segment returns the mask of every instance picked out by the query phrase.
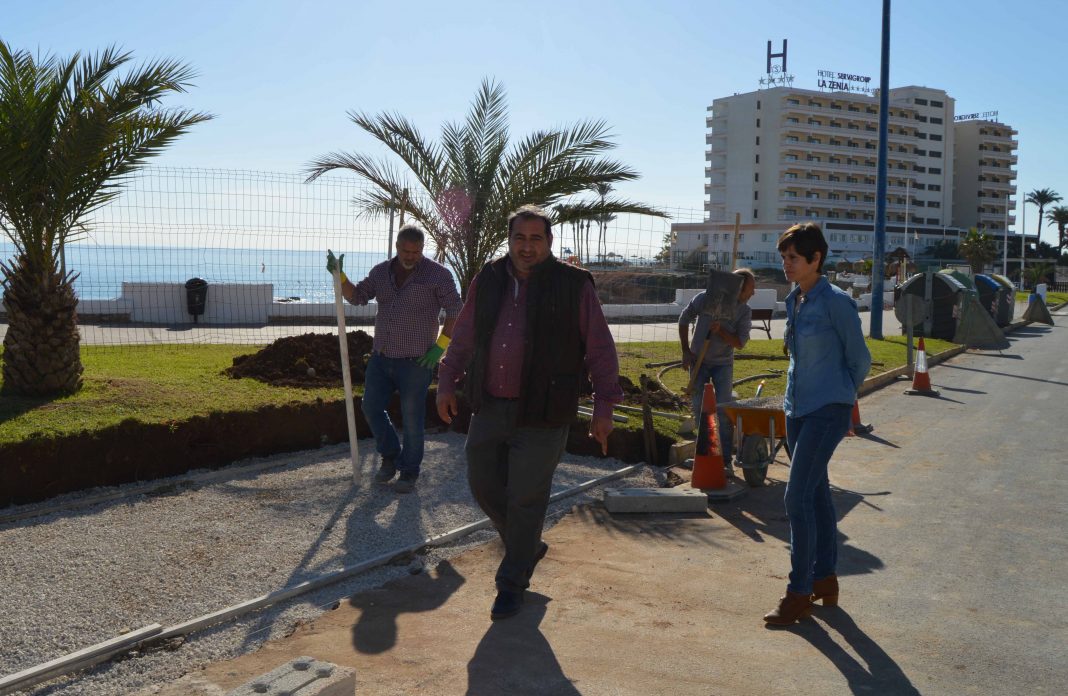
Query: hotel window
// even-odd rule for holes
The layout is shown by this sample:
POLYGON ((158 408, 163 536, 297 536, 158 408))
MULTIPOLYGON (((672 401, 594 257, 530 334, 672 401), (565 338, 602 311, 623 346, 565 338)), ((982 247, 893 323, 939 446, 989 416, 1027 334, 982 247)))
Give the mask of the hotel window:
POLYGON ((923 139, 927 139, 927 134, 923 132, 918 132, 917 134, 918 138, 923 139))
POLYGON ((797 155, 789 154, 788 154, 783 158, 787 161, 797 161, 798 159, 797 155))
POLYGON ((847 194, 846 198, 847 202, 857 202, 858 200, 857 196, 854 194, 847 194))
POLYGON ((809 125, 822 126, 822 123, 818 120, 813 118, 809 118, 807 121, 808 126, 809 125))
POLYGON ((760 137, 758 136, 756 136, 755 141, 755 145, 759 146, 760 144, 760 137))
POLYGON ((771 238, 772 235, 769 233, 762 233, 761 236, 761 241, 765 243, 768 242, 772 241, 771 238))
POLYGON ((943 154, 939 151, 933 151, 933 150, 929 152, 929 157, 941 158, 943 154))
POLYGON ((841 105, 832 103, 829 107, 833 110, 841 110, 842 106, 841 105))
POLYGON ((840 200, 840 194, 836 193, 831 193, 829 194, 828 195, 828 199, 831 200, 840 200))
POLYGON ((919 149, 914 147, 913 154, 923 156, 924 156, 928 153, 924 150, 919 149))
POLYGON ((755 182, 759 182, 759 173, 754 173, 754 180, 755 182))
POLYGON ((846 182, 850 184, 855 184, 859 183, 859 180, 855 177, 849 176, 851 177, 847 177, 846 182))
POLYGON ((756 121, 756 127, 759 128, 761 124, 759 118, 757 118, 756 121))
POLYGON ((811 107, 819 108, 821 105, 820 103, 812 100, 809 100, 807 104, 810 108, 811 107))
POLYGON ((930 123, 935 124, 942 124, 944 120, 940 117, 931 117, 930 119, 930 123))
POLYGON ((859 112, 860 110, 858 107, 851 105, 848 108, 849 111, 854 112, 859 112))
POLYGON ((841 159, 837 157, 829 157, 828 162, 832 164, 841 164, 841 159))
POLYGON ((928 207, 936 208, 940 208, 940 202, 938 201, 928 201, 927 204, 928 207))
POLYGON ((753 217, 754 219, 758 217, 758 210, 756 209, 754 209, 753 213, 753 217))
POLYGON ((835 128, 841 128, 842 124, 840 122, 832 121, 830 123, 830 127, 835 128))
POLYGON ((856 130, 860 130, 860 129, 859 125, 851 123, 847 125, 847 129, 856 130))
POLYGON ((818 181, 822 179, 819 175, 810 173, 806 175, 806 179, 809 180, 814 180, 818 181))
POLYGON ((834 146, 839 146, 843 143, 839 140, 833 138, 829 140, 829 145, 834 146))
POLYGON ((807 143, 814 144, 822 144, 822 141, 818 138, 812 136, 808 136, 807 139, 807 143))
POLYGON ((816 209, 806 209, 805 215, 808 217, 818 217, 819 213, 816 209))
POLYGON ((853 166, 855 166, 859 164, 857 160, 850 158, 851 159, 847 159, 847 164, 853 166))
POLYGON ((811 199, 820 199, 820 196, 818 192, 807 192, 806 194, 806 198, 811 199))
POLYGON ((795 143, 799 142, 799 140, 797 136, 786 136, 786 142, 795 143))
POLYGON ((790 105, 800 105, 800 101, 796 99, 788 99, 787 102, 790 105))
POLYGON ((754 200, 758 200, 758 197, 759 191, 754 191, 754 200))
POLYGON ((939 224, 939 219, 937 218, 927 218, 926 221, 927 224, 934 225, 939 224))
POLYGON ((933 133, 929 135, 930 140, 935 141, 939 141, 943 140, 942 135, 933 133))
POLYGON ((874 143, 868 142, 865 145, 865 149, 869 149, 872 150, 876 149, 876 145, 874 143))
POLYGON ((761 104, 760 100, 758 100, 756 106, 757 109, 759 109, 761 108, 761 104))
POLYGON ((836 218, 836 219, 840 217, 839 213, 836 211, 828 211, 826 217, 831 218, 836 218))
POLYGON ((799 119, 794 117, 788 117, 787 119, 787 123, 790 124, 799 124, 799 119))
POLYGON ((928 173, 933 174, 940 174, 942 173, 940 168, 939 168, 932 167, 928 169, 928 173))
POLYGON ((926 188, 931 191, 939 191, 941 190, 941 186, 937 184, 931 184, 926 188))
POLYGON ((876 181, 873 179, 869 178, 865 180, 865 184, 870 185, 875 185, 876 181))
POLYGON ((925 105, 925 107, 928 103, 929 102, 925 99, 919 98, 914 98, 914 103, 918 105, 925 105))
POLYGON ((863 201, 866 203, 874 203, 874 198, 873 196, 865 195, 863 201))
POLYGON ((856 213, 852 212, 847 212, 846 215, 846 219, 853 220, 857 219, 857 217, 856 213))
POLYGON ((784 178, 790 180, 794 180, 798 178, 798 176, 796 173, 788 172, 784 174, 784 178))
POLYGON ((794 191, 784 191, 783 193, 784 197, 789 198, 797 198, 797 193, 794 191))
POLYGON ((796 216, 796 209, 791 208, 787 208, 785 209, 784 210, 784 214, 788 216, 796 216))
POLYGON ((941 108, 944 106, 942 101, 931 100, 930 105, 931 106, 935 108, 941 108))
POLYGON ((922 122, 927 122, 928 118, 925 116, 921 116, 923 115, 916 114, 915 116, 915 120, 922 122))
POLYGON ((832 174, 828 176, 828 181, 831 182, 838 182, 840 181, 840 177, 832 174))
MULTIPOLYGON (((759 164, 760 160, 759 159, 759 154, 756 154, 755 157, 755 163, 758 164, 759 164)), ((791 157, 788 154, 787 158, 791 157)), ((796 156, 793 158, 796 159, 796 156)))
POLYGON ((822 162, 822 158, 820 156, 812 155, 808 155, 806 158, 807 161, 814 162, 822 162))
POLYGON ((876 114, 878 113, 876 109, 872 108, 866 108, 866 113, 871 114, 876 114))

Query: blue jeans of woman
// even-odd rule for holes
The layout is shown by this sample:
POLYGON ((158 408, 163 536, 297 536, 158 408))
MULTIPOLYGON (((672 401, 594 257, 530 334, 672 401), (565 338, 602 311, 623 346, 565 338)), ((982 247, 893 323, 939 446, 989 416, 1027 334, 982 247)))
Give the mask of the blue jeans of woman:
MULTIPOLYGON (((702 364, 698 369, 697 377, 692 398, 692 406, 695 422, 700 423, 704 386, 711 380, 716 396, 717 405, 721 405, 733 400, 732 392, 733 378, 733 364, 719 365, 702 364)), ((733 450, 733 425, 726 416, 722 409, 717 409, 720 439, 724 462, 730 462, 733 450)))
POLYGON ((786 419, 787 439, 791 454, 791 467, 785 495, 785 505, 790 524, 791 568, 787 590, 794 593, 811 594, 813 579, 822 579, 835 573, 837 558, 837 520, 828 478, 828 465, 835 449, 847 432, 851 421, 852 404, 829 404, 801 417, 786 419))
POLYGON ((390 358, 374 352, 368 363, 365 375, 365 391, 362 403, 362 410, 375 438, 377 451, 382 457, 394 460, 399 472, 415 475, 419 473, 424 451, 424 428, 427 404, 426 397, 432 374, 430 370, 419 365, 416 358, 390 358), (399 392, 403 429, 403 447, 386 409, 394 392, 399 392))

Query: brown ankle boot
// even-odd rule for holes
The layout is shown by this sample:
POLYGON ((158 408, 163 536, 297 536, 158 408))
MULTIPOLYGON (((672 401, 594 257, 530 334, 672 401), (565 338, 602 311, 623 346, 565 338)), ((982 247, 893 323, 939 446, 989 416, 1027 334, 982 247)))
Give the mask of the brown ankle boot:
POLYGON ((837 576, 833 574, 825 578, 816 580, 813 582, 813 593, 812 597, 813 603, 822 599, 823 606, 837 606, 838 602, 839 590, 837 576))
POLYGON ((779 606, 773 611, 765 615, 764 619, 768 624, 779 625, 791 625, 796 621, 810 614, 812 603, 809 595, 787 591, 785 596, 780 599, 779 606))

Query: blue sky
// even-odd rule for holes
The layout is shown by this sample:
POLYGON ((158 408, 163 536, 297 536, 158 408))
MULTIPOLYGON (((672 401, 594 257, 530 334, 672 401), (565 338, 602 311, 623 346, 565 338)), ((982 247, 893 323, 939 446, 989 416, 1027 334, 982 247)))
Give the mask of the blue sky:
MULTIPOLYGON (((189 62, 199 74, 194 90, 171 103, 214 112, 218 119, 200 126, 156 161, 170 166, 298 172, 314 157, 336 150, 382 151, 347 119, 346 112, 396 110, 408 116, 429 136, 437 136, 441 122, 462 117, 483 76, 495 77, 508 88, 513 135, 584 119, 605 119, 611 124, 619 146, 613 155, 638 170, 643 178, 620 188, 623 195, 664 207, 702 208, 706 108, 717 97, 754 90, 765 69, 765 42, 789 39, 788 68, 798 87, 815 88, 818 69, 830 69, 878 77, 881 5, 877 0, 788 2, 642 1, 599 2, 543 0, 537 3, 480 0, 383 2, 245 0, 229 2, 0 0, 0 36, 12 46, 63 55, 119 44, 140 59, 171 57, 189 62)), ((1051 0, 944 2, 894 0, 892 13, 891 86, 917 84, 946 89, 956 100, 958 113, 994 110, 1019 131, 1019 191, 1050 187, 1068 198, 1067 151, 1062 127, 1068 107, 1063 68, 1063 30, 1068 22, 1068 4, 1051 0)), ((1033 234, 1038 210, 1028 206, 1027 227, 1033 234)), ((1043 239, 1054 241, 1055 229, 1047 228, 1043 239)))

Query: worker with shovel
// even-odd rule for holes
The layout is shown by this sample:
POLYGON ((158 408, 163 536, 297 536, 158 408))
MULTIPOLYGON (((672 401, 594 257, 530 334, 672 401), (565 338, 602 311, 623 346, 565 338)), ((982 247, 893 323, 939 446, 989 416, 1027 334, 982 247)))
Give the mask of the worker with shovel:
MULTIPOLYGON (((704 311, 707 290, 695 295, 679 317, 679 335, 682 354, 682 366, 690 372, 689 392, 691 396, 694 421, 700 422, 703 386, 711 380, 715 391, 717 406, 732 401, 734 351, 743 347, 749 341, 752 322, 752 311, 747 302, 755 292, 756 280, 752 270, 743 268, 733 271, 744 280, 738 295, 733 320, 717 320, 704 311), (691 341, 688 328, 696 319, 696 327, 691 341)), ((724 461, 730 463, 732 454, 731 424, 723 412, 719 410, 720 439, 724 461)))

